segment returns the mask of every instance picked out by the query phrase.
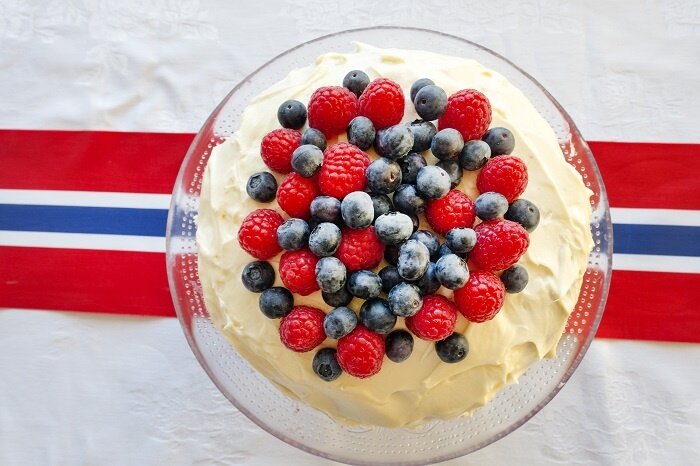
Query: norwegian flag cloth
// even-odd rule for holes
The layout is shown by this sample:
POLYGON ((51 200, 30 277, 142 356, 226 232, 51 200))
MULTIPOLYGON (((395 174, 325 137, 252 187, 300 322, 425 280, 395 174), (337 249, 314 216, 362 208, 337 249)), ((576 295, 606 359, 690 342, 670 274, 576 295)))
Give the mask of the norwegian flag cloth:
MULTIPOLYGON (((164 255, 165 243, 164 234, 170 195, 181 161, 194 135, 190 134, 80 131, 0 130, 3 167, 0 171, 0 307, 90 311, 123 314, 174 315, 167 282, 164 255)), ((700 184, 700 145, 609 142, 590 142, 609 195, 614 226, 614 270, 608 303, 598 334, 602 337, 700 343, 700 184)))

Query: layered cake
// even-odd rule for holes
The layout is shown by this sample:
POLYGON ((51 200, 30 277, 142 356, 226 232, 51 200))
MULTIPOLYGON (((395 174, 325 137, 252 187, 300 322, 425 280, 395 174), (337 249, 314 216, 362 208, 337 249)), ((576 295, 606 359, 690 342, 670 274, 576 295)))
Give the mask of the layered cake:
POLYGON ((199 274, 208 311, 213 321, 240 354, 284 393, 308 404, 343 423, 400 427, 464 415, 489 402, 502 387, 515 381, 536 361, 553 355, 577 299, 593 243, 590 232, 591 194, 574 168, 567 163, 553 130, 522 92, 501 75, 469 59, 415 50, 383 49, 356 43, 351 53, 327 53, 308 66, 296 69, 248 103, 235 133, 213 149, 204 174, 197 225, 199 274))

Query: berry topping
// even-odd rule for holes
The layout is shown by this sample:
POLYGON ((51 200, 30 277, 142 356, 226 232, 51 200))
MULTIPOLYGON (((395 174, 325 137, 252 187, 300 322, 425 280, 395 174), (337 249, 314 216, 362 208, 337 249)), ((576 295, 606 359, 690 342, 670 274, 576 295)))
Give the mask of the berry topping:
POLYGON ((338 86, 320 87, 311 95, 308 106, 308 118, 310 127, 320 130, 327 137, 334 136, 345 131, 350 122, 358 113, 358 103, 357 98, 351 91, 346 88, 338 86))
POLYGON ((384 339, 379 335, 362 326, 359 326, 352 332, 338 341, 336 357, 339 364, 343 370, 354 377, 363 378, 369 377, 379 372, 381 368, 385 351, 385 346, 384 339))
POLYGON ((475 216, 474 205, 471 199, 465 194, 459 190, 453 189, 446 194, 443 198, 429 202, 425 212, 427 220, 431 227, 438 233, 443 235, 453 228, 470 227, 474 224, 475 216))
POLYGON ((272 266, 268 262, 262 261, 253 261, 245 266, 242 272, 241 278, 245 288, 252 292, 261 292, 269 288, 273 285, 275 278, 275 272, 272 266))
POLYGON ((430 149, 432 140, 437 132, 435 125, 429 121, 416 120, 408 125, 409 130, 413 133, 414 139, 414 143, 411 152, 422 152, 430 149))
POLYGON ((456 92, 448 98, 445 113, 439 118, 438 125, 439 129, 450 128, 458 129, 465 141, 479 139, 485 134, 491 122, 491 107, 489 101, 485 95, 478 91, 473 89, 467 89, 456 92))
POLYGON ((469 278, 469 273, 465 261, 461 258, 454 254, 446 254, 438 259, 435 265, 436 276, 441 284, 447 288, 453 290, 458 289, 464 286, 469 278))
POLYGON ((370 330, 380 334, 385 334, 391 331, 395 326, 397 318, 391 311, 387 301, 379 298, 373 298, 364 302, 360 309, 359 318, 363 326, 370 330))
POLYGON ((376 143, 376 149, 378 154, 393 160, 396 160, 408 154, 411 150, 414 144, 413 132, 405 125, 395 125, 381 131, 377 134, 376 143))
POLYGON ((291 217, 306 219, 310 219, 310 207, 314 198, 319 195, 319 191, 315 179, 303 177, 297 173, 290 173, 282 182, 279 187, 277 194, 278 205, 291 217))
POLYGON ((274 176, 268 172, 256 172, 248 180, 246 187, 247 194, 254 200, 258 202, 266 203, 271 201, 275 198, 277 190, 277 182, 274 176))
POLYGON ((450 250, 456 254, 465 254, 471 251, 476 244, 477 238, 475 231, 470 228, 454 228, 445 234, 445 244, 450 250))
POLYGON ((402 183, 409 184, 415 184, 419 170, 427 165, 425 158, 420 154, 416 152, 412 152, 405 157, 399 160, 399 164, 401 168, 402 176, 402 183))
POLYGON ((528 233, 521 225, 511 221, 498 219, 484 222, 478 225, 474 229, 477 235, 477 242, 470 254, 470 259, 481 269, 491 271, 504 270, 517 262, 526 251, 529 244, 528 233))
POLYGON ((473 171, 481 169, 491 157, 491 152, 489 146, 484 141, 478 140, 466 141, 459 157, 459 161, 460 165, 464 170, 473 171))
POLYGON ((323 348, 316 353, 312 361, 312 369, 316 375, 317 375, 323 380, 329 382, 335 380, 342 374, 342 370, 336 359, 336 350, 331 348, 323 348))
POLYGON ((421 296, 419 288, 416 286, 405 282, 401 282, 394 286, 388 294, 389 306, 393 314, 404 317, 409 317, 416 314, 421 307, 423 302, 421 296))
POLYGON ((347 335, 354 330, 358 323, 358 318, 354 311, 344 306, 339 306, 326 315, 324 321, 324 330, 328 338, 335 339, 339 339, 347 335))
POLYGON ((308 128, 302 133, 301 140, 301 145, 313 145, 317 147, 322 150, 326 150, 327 142, 325 135, 320 131, 316 129, 312 128, 308 128))
POLYGON ((508 202, 512 202, 518 198, 526 188, 528 181, 528 176, 527 167, 521 159, 515 156, 509 155, 504 155, 498 157, 492 158, 488 161, 479 173, 477 179, 477 187, 480 192, 496 192, 505 196, 508 202))
POLYGON ((347 288, 350 293, 361 299, 368 299, 377 297, 381 294, 382 288, 382 282, 380 276, 368 270, 362 270, 353 273, 348 279, 347 288))
POLYGON ((505 270, 501 275, 500 278, 504 285, 507 293, 519 293, 525 288, 529 280, 529 276, 527 270, 521 265, 516 264, 505 270))
POLYGON ((406 318, 405 323, 409 330, 419 338, 431 341, 436 341, 444 339, 451 334, 454 330, 457 318, 457 306, 442 295, 428 295, 423 298, 423 304, 419 311, 414 315, 406 318))
POLYGON ((322 310, 307 306, 295 306, 288 315, 282 318, 279 330, 280 338, 283 344, 290 349, 297 352, 307 352, 312 350, 318 346, 325 340, 326 336, 323 327, 323 323, 325 315, 322 310))
POLYGON ((331 146, 324 152, 324 162, 319 175, 319 185, 322 193, 336 198, 341 199, 351 192, 364 190, 366 185, 366 178, 365 171, 370 164, 370 160, 366 153, 351 144, 343 143, 339 143, 331 146))
POLYGON ((283 128, 299 129, 302 128, 306 122, 307 116, 307 111, 304 104, 296 100, 288 100, 283 102, 278 109, 277 116, 279 122, 283 128))
POLYGON ((420 195, 415 185, 409 184, 401 184, 394 193, 393 199, 394 205, 397 210, 408 215, 414 215, 423 212, 426 208, 426 201, 420 195))
POLYGON ((461 313, 470 321, 479 323, 487 321, 492 319, 502 307, 505 296, 505 287, 499 278, 491 272, 482 272, 478 271, 471 273, 466 285, 454 292, 454 300, 461 313))
POLYGON ((401 245, 399 251, 399 255, 397 263, 397 268, 400 275, 405 279, 411 281, 420 279, 425 273, 430 260, 430 254, 427 247, 424 244, 417 240, 410 239, 401 245))
POLYGON ((351 272, 363 269, 372 269, 378 266, 382 259, 384 254, 384 245, 376 235, 374 227, 370 227, 360 230, 355 230, 347 228, 343 229, 341 243, 335 255, 345 264, 347 270, 351 272))
POLYGON ((272 170, 281 173, 288 173, 292 170, 291 161, 293 152, 301 145, 301 135, 298 130, 288 129, 275 129, 262 138, 260 150, 263 162, 272 170))
POLYGON ((437 119, 444 114, 447 103, 447 96, 444 90, 436 85, 431 84, 423 87, 418 91, 413 99, 413 101, 416 111, 421 118, 428 121, 437 119))
POLYGON ((509 206, 504 218, 518 223, 524 227, 528 232, 532 232, 537 226, 540 220, 540 212, 536 205, 529 201, 521 198, 516 200, 509 206))
POLYGON ((394 330, 386 338, 385 342, 386 350, 386 355, 392 362, 399 363, 405 361, 411 354, 413 350, 414 344, 413 336, 408 332, 404 330, 394 330))
POLYGON ((305 178, 309 178, 315 175, 320 168, 323 162, 323 151, 314 145, 309 144, 305 144, 300 146, 293 152, 291 165, 294 171, 305 178))
POLYGON ((431 165, 421 168, 417 176, 417 181, 416 186, 422 198, 429 200, 433 200, 442 198, 450 191, 451 185, 451 181, 449 176, 446 171, 439 167, 431 165))
POLYGON ((508 201, 502 194, 494 192, 485 192, 478 196, 474 203, 476 216, 484 221, 491 220, 498 218, 502 218, 508 209, 508 201))
POLYGON ((451 128, 447 128, 439 131, 431 141, 431 151, 435 157, 441 160, 455 160, 460 154, 464 146, 464 141, 462 135, 456 130, 451 128))
POLYGON ((376 131, 371 121, 367 118, 362 116, 358 116, 351 121, 347 129, 348 142, 356 146, 362 150, 366 150, 372 147, 376 136, 376 131))
POLYGON ((294 304, 294 299, 292 293, 284 287, 272 287, 263 291, 259 299, 259 306, 262 313, 268 318, 273 319, 282 318, 291 312, 294 304))
POLYGON ((277 229, 277 237, 278 243, 284 250, 297 250, 306 246, 307 244, 310 232, 309 225, 303 220, 296 218, 292 218, 286 221, 277 229))
POLYGON ((305 296, 310 294, 319 289, 316 279, 315 269, 318 259, 312 252, 306 249, 295 251, 287 251, 281 256, 279 264, 279 273, 284 286, 292 292, 305 296))
POLYGON ((380 157, 372 162, 367 169, 366 173, 367 179, 367 187, 372 193, 379 194, 388 194, 395 191, 402 181, 402 173, 399 164, 385 157, 380 157))
POLYGON ((383 129, 399 123, 403 116, 405 103, 403 93, 399 85, 389 79, 381 78, 369 83, 362 94, 359 98, 359 114, 368 117, 373 123, 376 129, 383 129))
POLYGON ((309 248, 313 253, 320 257, 325 257, 332 256, 338 249, 341 239, 341 232, 339 227, 333 223, 323 222, 316 226, 311 232, 308 240, 309 248))
POLYGON ((360 70, 352 70, 344 77, 343 82, 343 86, 348 89, 352 92, 358 97, 362 94, 365 89, 370 82, 369 76, 364 72, 360 70))
POLYGON ((454 333, 443 340, 436 342, 435 347, 437 355, 444 363, 455 363, 465 359, 469 351, 468 341, 464 335, 458 333, 454 333))
POLYGON ((456 160, 442 160, 437 163, 436 166, 444 170, 448 174, 450 181, 450 189, 454 189, 461 183, 463 176, 463 170, 458 161, 456 160))
POLYGON ((415 101, 416 96, 421 89, 426 86, 436 84, 431 79, 427 78, 421 78, 414 82, 411 87, 410 92, 410 97, 412 102, 415 101))
POLYGON ((343 263, 338 259, 334 257, 324 257, 319 259, 315 267, 316 281, 321 290, 330 293, 335 293, 342 289, 346 285, 347 272, 343 263))
POLYGON ((502 127, 495 127, 489 129, 481 139, 488 144, 491 150, 491 154, 494 156, 511 154, 513 152, 515 145, 515 138, 511 131, 502 127))
POLYGON ((350 228, 355 229, 362 229, 367 227, 372 224, 374 217, 374 206, 371 197, 367 193, 360 191, 355 191, 344 197, 341 203, 341 215, 345 224, 350 228))
POLYGON ((400 212, 392 212, 382 215, 375 220, 375 230, 378 237, 384 244, 391 245, 398 245, 404 242, 411 236, 413 229, 413 224, 410 217, 400 212))
POLYGON ((246 216, 242 223, 238 233, 238 240, 241 247, 249 254, 257 259, 263 260, 267 260, 279 253, 281 249, 277 242, 276 234, 278 227, 282 224, 284 220, 276 211, 269 209, 257 209, 246 216))

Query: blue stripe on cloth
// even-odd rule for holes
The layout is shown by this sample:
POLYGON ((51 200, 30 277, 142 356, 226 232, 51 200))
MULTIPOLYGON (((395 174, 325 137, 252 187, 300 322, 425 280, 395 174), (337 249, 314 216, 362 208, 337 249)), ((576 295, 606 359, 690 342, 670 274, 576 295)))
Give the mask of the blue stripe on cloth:
POLYGON ((0 230, 75 233, 106 234, 149 236, 164 237, 168 211, 164 209, 148 209, 60 206, 30 205, 0 204, 0 230))
POLYGON ((625 224, 614 224, 613 228, 614 234, 614 253, 625 254, 680 256, 687 256, 696 257, 700 256, 700 227, 683 226, 625 224))

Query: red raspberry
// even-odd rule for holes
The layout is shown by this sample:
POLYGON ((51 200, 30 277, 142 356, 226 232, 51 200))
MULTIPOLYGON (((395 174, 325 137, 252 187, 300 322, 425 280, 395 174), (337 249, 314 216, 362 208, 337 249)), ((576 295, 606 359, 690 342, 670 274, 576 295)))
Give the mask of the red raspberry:
POLYGON ((381 263, 384 254, 385 246, 379 239, 375 232, 374 226, 371 226, 367 228, 359 230, 355 230, 348 228, 342 229, 342 236, 340 244, 335 256, 343 262, 349 272, 366 269, 367 270, 375 268, 381 263))
POLYGON ((327 148, 324 154, 324 160, 319 175, 319 184, 321 192, 326 195, 334 197, 338 199, 342 199, 348 194, 354 191, 361 191, 365 189, 366 181, 366 168, 370 165, 370 160, 366 153, 355 146, 347 143, 337 143, 327 148))
POLYGON ((484 322, 493 318, 502 307, 505 297, 505 288, 500 278, 490 272, 481 272, 477 271, 471 273, 467 284, 454 292, 454 300, 461 313, 471 322, 484 322))
POLYGON ((281 249, 277 242, 276 233, 277 229, 284 221, 280 214, 271 209, 257 209, 246 216, 241 225, 238 232, 238 240, 242 249, 257 259, 262 260, 266 260, 274 256, 279 253, 281 249))
POLYGON ((288 173, 292 171, 291 161, 294 150, 300 146, 301 142, 301 132, 291 129, 276 129, 264 136, 261 142, 260 150, 263 161, 270 169, 280 173, 288 173))
POLYGON ((448 99, 445 113, 438 119, 438 129, 453 128, 459 131, 463 137, 464 141, 479 139, 486 133, 491 122, 492 115, 490 103, 487 97, 479 91, 472 89, 465 89, 452 94, 448 99))
POLYGON ((526 251, 529 245, 529 236, 527 232, 520 224, 507 220, 498 219, 480 223, 474 229, 477 236, 477 242, 469 257, 477 267, 483 270, 492 271, 504 270, 515 264, 526 251))
POLYGON ((456 189, 452 189, 447 195, 440 199, 428 202, 425 214, 428 222, 435 232, 445 235, 451 228, 463 227, 470 227, 474 224, 475 214, 474 203, 467 195, 456 189))
POLYGON ((370 82, 361 95, 359 99, 359 114, 370 119, 377 130, 386 128, 399 123, 403 117, 405 102, 404 96, 400 86, 396 83, 388 79, 382 78, 370 82))
POLYGON ((506 197, 509 203, 515 201, 524 191, 528 182, 528 175, 527 168, 523 161, 518 157, 510 155, 504 155, 491 158, 481 170, 478 175, 477 180, 477 187, 481 193, 488 192, 497 192, 506 197))
POLYGON ((297 352, 308 352, 321 344, 326 338, 323 325, 325 313, 319 309, 307 306, 295 306, 288 315, 282 318, 279 330, 281 342, 288 348, 297 352))
POLYGON ((344 87, 336 86, 320 87, 311 95, 308 107, 308 116, 309 126, 319 130, 324 133, 328 138, 344 132, 352 119, 358 114, 358 104, 357 97, 351 91, 344 87))
POLYGON ((310 205, 314 198, 320 195, 315 178, 305 178, 296 173, 291 173, 283 180, 278 189, 277 194, 277 200, 280 207, 283 210, 291 217, 305 219, 310 218, 310 205))
POLYGON ((319 258, 307 249, 302 249, 295 251, 288 251, 281 255, 279 266, 279 271, 280 277, 284 285, 290 291, 305 296, 317 291, 319 287, 316 281, 315 269, 319 258))
POLYGON ((457 308, 454 303, 441 295, 428 295, 423 298, 423 304, 420 310, 414 315, 405 319, 405 323, 409 330, 419 338, 430 341, 438 341, 446 338, 453 333, 457 318, 457 308))
POLYGON ((339 364, 343 370, 354 377, 363 378, 372 376, 380 371, 385 353, 385 343, 383 338, 378 334, 369 330, 362 325, 358 325, 352 332, 338 341, 336 353, 336 357, 339 364))

